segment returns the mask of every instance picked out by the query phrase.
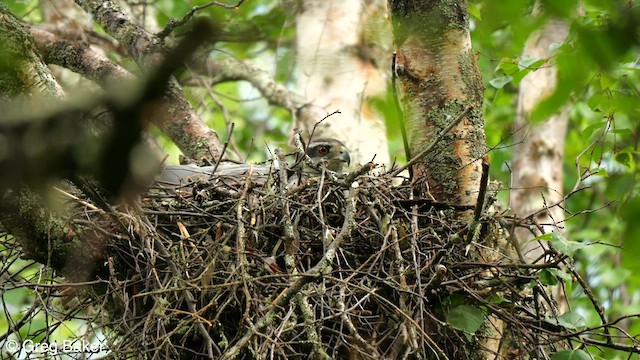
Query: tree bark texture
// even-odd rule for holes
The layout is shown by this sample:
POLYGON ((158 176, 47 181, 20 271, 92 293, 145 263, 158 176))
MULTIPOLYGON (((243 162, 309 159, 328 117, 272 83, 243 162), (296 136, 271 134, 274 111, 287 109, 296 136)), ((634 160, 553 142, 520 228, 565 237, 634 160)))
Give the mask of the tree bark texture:
MULTIPOLYGON (((551 206, 563 200, 562 173, 564 146, 570 109, 567 105, 558 112, 542 123, 529 123, 529 115, 542 100, 553 92, 557 84, 557 69, 550 60, 548 64, 526 75, 522 80, 519 88, 514 138, 512 177, 510 197, 510 207, 514 215, 524 218, 535 213, 535 221, 541 225, 545 234, 559 230, 556 224, 565 218, 561 207, 551 206)), ((564 21, 552 20, 539 31, 531 35, 523 52, 523 56, 541 59, 550 59, 553 55, 552 44, 564 42, 570 26, 564 21)), ((529 241, 534 235, 526 229, 518 228, 515 233, 521 246, 524 259, 530 261, 537 259, 544 251, 542 244, 529 241)))
MULTIPOLYGON (((564 146, 570 111, 570 107, 566 106, 545 121, 538 123, 529 123, 529 115, 542 100, 553 92, 557 85, 557 68, 551 60, 549 63, 524 77, 519 88, 514 137, 513 160, 510 196, 510 207, 513 214, 523 218, 534 216, 533 220, 542 226, 531 231, 524 228, 517 228, 513 230, 520 248, 521 256, 528 262, 536 261, 545 253, 546 243, 531 241, 533 237, 545 233, 562 232, 558 226, 564 219, 563 209, 557 205, 563 201, 563 172, 564 146)), ((563 42, 568 34, 569 26, 565 21, 552 20, 540 30, 530 36, 523 52, 523 56, 540 59, 551 59, 553 55, 551 45, 563 42)), ((557 311, 562 314, 568 307, 563 287, 555 286, 550 292, 558 307, 557 311)))
POLYGON ((40 98, 49 97, 60 99, 65 97, 64 92, 47 67, 37 54, 33 40, 24 26, 4 5, 0 3, 0 46, 2 54, 0 56, 0 99, 9 99, 15 96, 27 94, 40 98))
POLYGON ((406 123, 410 154, 418 154, 434 140, 434 136, 463 114, 465 109, 472 108, 461 120, 436 146, 434 150, 427 154, 413 167, 415 188, 421 196, 439 201, 465 206, 472 206, 476 203, 481 175, 481 158, 486 154, 486 148, 482 113, 483 87, 471 45, 466 0, 453 1, 435 0, 428 1, 390 0, 389 4, 393 22, 395 42, 397 53, 397 69, 398 89, 406 123))
POLYGON ((391 55, 388 50, 391 41, 385 0, 366 1, 362 0, 302 0, 300 4, 300 11, 297 17, 298 81, 301 95, 323 110, 300 115, 300 120, 305 129, 310 129, 327 114, 339 110, 340 114, 334 115, 322 123, 316 131, 313 138, 330 137, 342 140, 349 149, 353 165, 373 160, 377 164, 389 165, 390 159, 388 152, 384 119, 371 106, 369 98, 385 95, 388 65, 391 55))

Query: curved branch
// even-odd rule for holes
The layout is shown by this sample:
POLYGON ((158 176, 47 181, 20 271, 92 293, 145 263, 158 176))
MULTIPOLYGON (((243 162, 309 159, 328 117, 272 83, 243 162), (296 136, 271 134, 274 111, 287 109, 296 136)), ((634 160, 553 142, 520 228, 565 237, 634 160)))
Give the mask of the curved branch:
MULTIPOLYGON (((208 159, 212 162, 221 156, 222 145, 216 133, 203 122, 185 98, 181 88, 173 76, 167 84, 167 89, 161 103, 154 107, 148 117, 166 134, 170 137, 187 156, 197 160, 208 159)), ((117 40, 122 43, 134 60, 144 71, 157 67, 163 57, 164 48, 157 38, 135 23, 121 11, 113 1, 83 0, 76 0, 76 3, 86 11, 92 14, 95 20, 103 29, 117 40)))
POLYGON ((209 61, 204 65, 206 74, 213 74, 213 83, 242 80, 247 81, 259 91, 271 105, 282 107, 288 110, 304 123, 315 123, 327 115, 327 111, 315 105, 309 100, 295 92, 288 89, 283 85, 276 82, 271 74, 265 70, 249 61, 236 59, 229 59, 221 61, 209 61))
POLYGON ((131 81, 135 79, 133 75, 121 66, 113 62, 101 54, 92 50, 88 44, 83 42, 64 39, 48 31, 38 27, 33 26, 29 29, 34 39, 39 51, 46 63, 59 65, 79 74, 93 81, 103 88, 107 88, 111 85, 120 84, 124 81, 131 81))

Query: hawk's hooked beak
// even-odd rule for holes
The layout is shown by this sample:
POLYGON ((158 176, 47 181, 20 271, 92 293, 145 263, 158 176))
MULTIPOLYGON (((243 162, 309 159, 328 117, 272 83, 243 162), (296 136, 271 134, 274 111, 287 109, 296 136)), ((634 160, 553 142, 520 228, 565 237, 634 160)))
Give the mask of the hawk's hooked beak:
POLYGON ((340 155, 339 158, 342 162, 346 162, 348 166, 349 165, 351 160, 349 154, 345 147, 341 147, 340 151, 340 155))

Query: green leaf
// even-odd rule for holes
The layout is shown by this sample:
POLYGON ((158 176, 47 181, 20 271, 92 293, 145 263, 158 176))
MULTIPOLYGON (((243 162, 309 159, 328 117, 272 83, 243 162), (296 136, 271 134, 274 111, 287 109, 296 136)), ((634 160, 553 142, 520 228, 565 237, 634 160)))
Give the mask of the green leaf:
POLYGON ((540 60, 535 58, 525 57, 520 59, 516 68, 512 63, 507 67, 507 63, 505 63, 505 68, 504 70, 505 74, 513 76, 512 83, 515 85, 519 84, 522 79, 531 72, 536 70, 547 61, 544 59, 540 60), (516 69, 518 71, 512 71, 516 69))
POLYGON ((577 43, 587 57, 594 61, 601 67, 607 69, 616 64, 619 58, 632 47, 635 41, 634 37, 635 30, 632 30, 631 24, 626 23, 629 19, 624 18, 608 24, 608 26, 583 26, 577 27, 577 43))
POLYGON ((509 300, 498 294, 493 294, 485 300, 487 300, 489 302, 494 304, 503 305, 508 305, 512 303, 513 302, 509 300))
POLYGON ((591 358, 588 354, 583 351, 578 349, 579 350, 562 350, 555 353, 550 356, 551 360, 591 360, 591 358))
POLYGON ((456 307, 464 304, 465 298, 463 295, 459 294, 453 294, 444 299, 443 304, 444 306, 448 306, 450 308, 456 307))
POLYGON ((571 274, 564 271, 560 269, 554 268, 548 268, 550 269, 545 269, 549 271, 549 273, 556 277, 557 279, 561 279, 567 282, 571 282, 573 281, 573 277, 571 274))
POLYGON ((493 87, 497 88, 501 88, 512 81, 514 77, 510 76, 506 75, 507 76, 502 76, 491 79, 489 82, 493 87))
POLYGON ((565 17, 570 18, 572 14, 576 11, 577 0, 564 0, 560 1, 554 0, 545 0, 541 2, 544 4, 544 9, 551 14, 560 16, 561 17, 565 17))
POLYGON ((573 241, 569 240, 563 237, 560 233, 556 232, 552 232, 552 238, 550 243, 556 250, 562 254, 572 257, 575 252, 585 247, 587 245, 581 242, 573 241))
POLYGON ((498 74, 501 73, 507 75, 511 75, 521 70, 519 66, 518 65, 518 61, 514 60, 515 59, 505 57, 500 60, 500 62, 496 68, 494 72, 498 74))
POLYGON ((610 92, 605 90, 601 90, 590 97, 588 101, 588 105, 592 110, 606 113, 610 112, 612 106, 611 101, 611 97, 610 92))
POLYGON ((609 175, 608 171, 604 168, 600 167, 601 168, 597 168, 593 169, 593 176, 605 177, 609 177, 609 175))
POLYGON ((621 128, 623 129, 619 129, 611 130, 611 133, 615 134, 619 134, 625 136, 629 136, 629 137, 633 135, 633 131, 631 129, 627 128, 621 128))
POLYGON ((631 168, 634 162, 633 157, 629 152, 630 151, 624 151, 617 153, 614 157, 615 161, 622 165, 623 165, 628 168, 631 168))
POLYGON ((536 237, 528 241, 531 241, 529 242, 538 241, 551 241, 553 237, 553 235, 552 233, 548 233, 536 237))
MULTIPOLYGON (((638 222, 638 218, 640 218, 640 197, 634 197, 623 203, 620 209, 620 216, 622 219, 625 226, 623 233, 623 251, 621 252, 622 260, 622 264, 624 267, 633 271, 637 274, 640 270, 640 261, 638 261, 638 254, 640 254, 640 231, 640 222, 638 222)), ((629 189, 628 191, 633 191, 629 189)))
POLYGON ((462 305, 450 308, 445 321, 450 325, 464 332, 467 340, 471 341, 476 331, 481 327, 484 322, 485 318, 484 312, 480 309, 474 306, 468 305, 462 305))
POLYGON ((578 330, 584 328, 586 323, 584 318, 576 312, 568 312, 558 317, 546 318, 545 321, 552 324, 561 326, 569 330, 574 330, 572 331, 578 330))
POLYGON ((520 70, 527 69, 532 70, 536 70, 541 66, 546 63, 546 59, 538 59, 530 57, 525 57, 520 60, 518 65, 520 70))
POLYGON ((553 286, 558 284, 559 282, 557 278, 548 270, 550 269, 541 269, 543 270, 539 271, 537 275, 539 279, 543 285, 549 285, 553 286))
POLYGON ((584 55, 579 51, 571 48, 565 49, 563 45, 561 52, 556 58, 556 62, 558 69, 558 78, 556 90, 538 104, 531 114, 531 120, 535 122, 544 121, 559 110, 570 98, 573 93, 577 91, 581 91, 591 76, 590 76, 594 69, 594 64, 591 62, 589 57, 581 58, 584 55), (575 60, 580 57, 580 61, 575 60))
POLYGON ((469 3, 468 6, 468 10, 469 14, 480 20, 482 20, 482 17, 480 12, 480 8, 479 4, 475 3, 469 3))
POLYGON ((595 123, 588 126, 582 131, 582 133, 585 138, 589 138, 595 131, 603 128, 609 122, 605 121, 601 121, 596 123, 595 123))

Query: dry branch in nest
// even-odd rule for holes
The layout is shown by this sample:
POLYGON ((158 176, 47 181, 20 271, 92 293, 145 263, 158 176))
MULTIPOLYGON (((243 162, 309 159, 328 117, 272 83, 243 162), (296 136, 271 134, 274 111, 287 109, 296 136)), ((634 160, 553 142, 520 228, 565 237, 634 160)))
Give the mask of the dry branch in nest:
POLYGON ((398 358, 473 358, 483 348, 475 339, 500 338, 503 328, 486 318, 500 319, 512 335, 529 342, 510 343, 508 334, 502 344, 513 354, 532 354, 570 334, 558 321, 548 320, 552 302, 539 293, 545 293, 536 276, 541 269, 557 267, 562 256, 549 250, 546 263, 526 265, 514 261, 504 249, 506 235, 497 216, 485 213, 478 224, 469 224, 455 218, 458 210, 448 205, 410 199, 409 187, 393 187, 391 176, 360 174, 349 184, 344 177, 328 173, 310 179, 293 188, 282 177, 285 173, 275 171, 265 174, 220 175, 183 186, 153 186, 138 203, 105 209, 85 199, 65 197, 85 213, 70 220, 97 253, 90 258, 103 260, 89 271, 102 280, 79 285, 66 283, 47 287, 47 297, 61 296, 62 302, 50 308, 67 308, 65 317, 82 317, 106 336, 105 342, 114 355, 153 358, 398 358))

